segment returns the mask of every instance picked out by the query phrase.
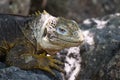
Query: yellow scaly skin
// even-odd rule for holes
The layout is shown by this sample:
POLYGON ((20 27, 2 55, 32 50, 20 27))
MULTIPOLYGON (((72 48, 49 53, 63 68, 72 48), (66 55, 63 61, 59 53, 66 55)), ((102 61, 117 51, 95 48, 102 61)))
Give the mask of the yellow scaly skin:
POLYGON ((49 72, 54 75, 56 74, 52 71, 52 68, 56 69, 63 72, 65 71, 60 67, 57 65, 61 65, 64 64, 57 60, 53 57, 52 56, 54 56, 56 52, 58 52, 63 49, 66 48, 80 45, 83 41, 83 36, 81 31, 78 25, 75 21, 66 19, 61 17, 54 17, 45 11, 42 13, 36 13, 36 16, 28 17, 23 16, 7 15, 0 15, 1 20, 0 23, 0 58, 6 56, 5 61, 6 64, 10 66, 14 66, 18 67, 22 69, 40 69, 49 72), (51 56, 47 56, 46 54, 50 54, 51 56))

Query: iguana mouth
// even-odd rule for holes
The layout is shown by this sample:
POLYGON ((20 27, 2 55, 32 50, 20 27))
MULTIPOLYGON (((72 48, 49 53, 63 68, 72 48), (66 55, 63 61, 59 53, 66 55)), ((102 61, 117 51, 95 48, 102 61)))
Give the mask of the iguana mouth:
POLYGON ((54 38, 61 40, 62 41, 64 41, 66 42, 78 44, 84 42, 82 41, 72 41, 63 39, 53 36, 51 37, 54 38))
POLYGON ((76 44, 83 42, 81 41, 82 42, 78 41, 71 41, 58 38, 59 39, 63 41, 69 42, 72 43, 78 43, 76 44))

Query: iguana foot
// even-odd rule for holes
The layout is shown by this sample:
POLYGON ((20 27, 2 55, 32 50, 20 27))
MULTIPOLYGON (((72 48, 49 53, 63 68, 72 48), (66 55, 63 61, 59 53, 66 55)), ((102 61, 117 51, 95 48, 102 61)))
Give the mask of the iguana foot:
POLYGON ((61 61, 57 60, 53 57, 51 56, 46 56, 43 52, 43 54, 33 56, 37 59, 38 65, 39 70, 40 69, 48 72, 55 76, 55 74, 52 70, 51 68, 53 68, 60 71, 64 73, 64 70, 58 65, 63 65, 63 63, 61 61))

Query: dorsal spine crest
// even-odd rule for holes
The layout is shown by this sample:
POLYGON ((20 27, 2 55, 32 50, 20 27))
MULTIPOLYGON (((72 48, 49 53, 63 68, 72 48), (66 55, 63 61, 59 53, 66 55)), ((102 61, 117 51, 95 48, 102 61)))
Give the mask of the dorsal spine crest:
POLYGON ((30 16, 35 16, 36 17, 42 14, 41 13, 38 9, 38 11, 35 11, 35 13, 28 15, 30 16))

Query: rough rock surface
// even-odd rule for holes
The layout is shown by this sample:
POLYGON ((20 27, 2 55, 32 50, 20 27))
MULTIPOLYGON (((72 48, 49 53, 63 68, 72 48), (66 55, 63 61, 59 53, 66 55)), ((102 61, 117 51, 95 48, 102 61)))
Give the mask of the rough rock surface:
POLYGON ((5 13, 14 14, 27 15, 28 15, 30 6, 30 0, 0 0, 0 13, 5 13))
POLYGON ((103 17, 101 18, 94 18, 85 20, 81 26, 84 34, 85 36, 85 41, 84 46, 81 47, 81 55, 82 59, 81 66, 81 70, 77 79, 78 80, 120 80, 120 14, 118 13, 113 15, 103 17))
POLYGON ((0 80, 62 80, 62 78, 59 72, 55 71, 54 71, 56 74, 56 76, 50 75, 49 73, 39 70, 31 70, 33 71, 27 70, 29 71, 18 69, 20 68, 12 66, 10 67, 6 67, 5 64, 0 62, 0 80))
POLYGON ((0 0, 0 12, 5 13, 12 13, 16 14, 27 15, 30 11, 30 14, 32 14, 36 11, 38 10, 43 11, 44 9, 48 11, 51 14, 57 16, 61 16, 66 17, 72 19, 74 19, 79 22, 83 20, 88 18, 101 16, 110 14, 118 12, 120 12, 120 0, 0 0))
POLYGON ((50 13, 54 15, 67 17, 68 18, 77 20, 79 22, 81 21, 82 23, 82 20, 89 18, 101 16, 101 17, 105 15, 112 14, 118 12, 120 12, 120 0, 32 0, 31 5, 32 3, 32 7, 30 12, 34 12, 36 10, 40 10, 38 9, 43 10, 43 9, 47 10, 50 13))

